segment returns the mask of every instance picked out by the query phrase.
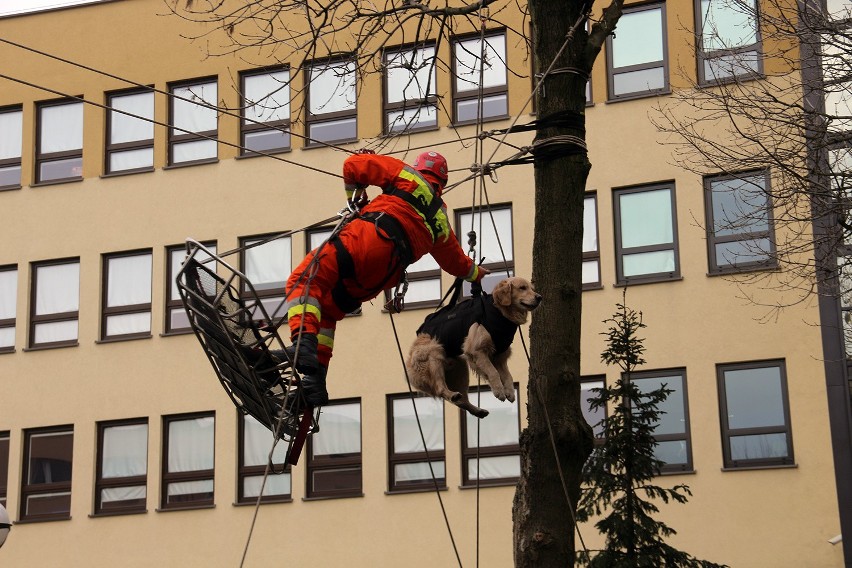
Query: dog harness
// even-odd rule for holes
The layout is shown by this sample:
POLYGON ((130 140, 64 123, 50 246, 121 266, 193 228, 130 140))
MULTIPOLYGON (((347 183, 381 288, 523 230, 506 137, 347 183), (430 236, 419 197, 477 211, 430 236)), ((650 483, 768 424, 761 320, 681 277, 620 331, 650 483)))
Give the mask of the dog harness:
POLYGON ((443 345, 447 357, 456 357, 461 355, 463 343, 471 325, 478 322, 490 333, 495 349, 495 354, 503 353, 508 350, 512 342, 518 326, 503 316, 494 305, 493 297, 489 294, 482 294, 478 300, 474 298, 464 300, 456 304, 450 304, 429 315, 416 333, 425 333, 436 339, 443 345))

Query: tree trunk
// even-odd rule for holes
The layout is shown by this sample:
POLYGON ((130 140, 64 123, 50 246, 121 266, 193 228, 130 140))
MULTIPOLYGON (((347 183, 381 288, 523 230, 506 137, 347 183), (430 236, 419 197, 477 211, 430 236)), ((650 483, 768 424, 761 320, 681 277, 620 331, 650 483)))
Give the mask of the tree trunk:
MULTIPOLYGON (((591 166, 585 153, 579 152, 552 159, 538 159, 535 168, 535 226, 533 248, 533 281, 545 300, 534 313, 530 329, 531 361, 527 396, 528 424, 520 437, 521 473, 514 502, 515 567, 520 568, 572 567, 574 559, 574 512, 579 495, 581 469, 592 448, 591 430, 582 417, 580 398, 581 279, 584 194, 587 176, 591 166)), ((544 95, 538 97, 537 115, 540 120, 559 112, 584 113, 586 79, 591 67, 585 28, 582 24, 554 67, 561 72, 550 74, 544 84, 544 95)), ((566 34, 580 16, 584 5, 577 1, 530 0, 529 6, 533 28, 533 48, 537 73, 544 73, 566 40, 566 34)), ((545 127, 537 132, 536 141, 568 135, 585 140, 583 122, 577 125, 545 127)))

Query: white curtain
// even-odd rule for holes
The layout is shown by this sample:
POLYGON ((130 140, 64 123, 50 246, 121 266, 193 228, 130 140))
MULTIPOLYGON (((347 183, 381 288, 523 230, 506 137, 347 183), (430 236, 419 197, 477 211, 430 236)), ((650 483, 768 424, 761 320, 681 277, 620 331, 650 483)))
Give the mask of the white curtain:
POLYGON ((505 456, 482 458, 478 460, 474 458, 468 460, 469 476, 471 480, 481 479, 482 480, 507 478, 508 477, 520 477, 520 457, 516 455, 511 456, 505 456))
MULTIPOLYGON (((244 420, 243 461, 244 466, 255 466, 266 465, 268 461, 270 451, 274 438, 270 430, 261 424, 251 416, 245 415, 244 420)), ((282 464, 286 461, 287 445, 279 442, 275 447, 273 455, 273 463, 278 464, 282 464)))
MULTIPOLYGON (((286 237, 273 240, 262 245, 246 249, 245 256, 246 261, 245 274, 255 287, 259 289, 265 289, 283 286, 291 271, 291 237, 286 237)), ((254 240, 246 243, 250 244, 258 240, 254 240)))
POLYGON ((107 307, 115 307, 129 305, 151 303, 152 271, 152 254, 128 255, 108 258, 108 264, 107 307))
POLYGON ((472 229, 477 232, 477 261, 481 256, 486 256, 486 263, 497 262, 503 262, 504 258, 508 262, 513 261, 512 218, 512 211, 508 208, 493 209, 490 214, 469 213, 461 214, 456 233, 465 235, 472 229), (497 232, 493 229, 496 224, 497 232), (499 243, 497 237, 499 233, 499 243))
POLYGON ((83 143, 83 102, 63 104, 41 107, 40 112, 41 121, 40 126, 40 153, 49 153, 82 149, 83 143))
POLYGON ((612 38, 612 51, 613 67, 617 69, 628 66, 639 64, 656 62, 664 59, 663 41, 664 33, 661 8, 655 8, 623 14, 619 21, 619 33, 612 38))
POLYGON ((110 101, 111 107, 143 118, 136 118, 120 112, 110 111, 110 143, 115 144, 153 139, 154 135, 154 127, 153 123, 154 115, 154 93, 149 92, 145 93, 137 93, 112 97, 110 101))
POLYGON ((597 220, 596 215, 596 200, 592 197, 588 197, 584 199, 583 220, 583 252, 592 252, 598 250, 597 220))
POLYGON ((145 499, 147 495, 146 487, 144 484, 139 486, 134 486, 110 488, 106 488, 101 491, 101 500, 102 504, 113 502, 125 501, 130 500, 145 499))
POLYGON ((22 154, 22 111, 0 112, 0 160, 5 159, 20 158, 22 154))
POLYGON ((410 100, 420 100, 435 92, 436 79, 435 50, 434 46, 395 53, 387 59, 387 65, 388 103, 395 103, 410 100))
POLYGON ((479 428, 479 447, 485 447, 518 444, 519 434, 518 406, 517 397, 517 389, 515 389, 516 399, 513 403, 498 400, 490 390, 469 393, 470 400, 473 404, 490 411, 488 420, 480 420, 466 412, 467 443, 469 448, 477 448, 477 428, 479 428))
POLYGON ((0 271, 0 319, 16 318, 17 290, 17 280, 18 272, 16 268, 11 270, 0 271))
POLYGON ((702 40, 702 49, 708 51, 731 49, 754 44, 757 40, 757 29, 756 12, 754 3, 747 0, 701 0, 702 40))
POLYGON ((356 82, 354 62, 340 62, 326 65, 317 66, 310 69, 309 109, 311 114, 317 115, 334 112, 354 109, 356 104, 356 82))
POLYGON ((394 469, 394 478, 397 483, 406 482, 411 482, 425 480, 431 480, 434 474, 435 479, 445 479, 445 461, 434 461, 431 465, 431 470, 428 462, 422 462, 396 465, 394 469))
POLYGON ((148 424, 129 424, 111 427, 104 429, 102 465, 102 478, 108 478, 125 477, 143 475, 147 474, 147 454, 148 424))
POLYGON ((169 422, 169 435, 168 472, 178 472, 195 471, 213 469, 214 465, 214 430, 215 424, 214 417, 203 417, 169 422))
POLYGON ((36 315, 46 315, 58 313, 78 311, 79 303, 79 262, 64 264, 37 266, 36 315))
POLYGON ((506 58, 506 39, 504 34, 485 38, 484 61, 482 57, 483 53, 482 44, 479 38, 470 39, 456 43, 454 51, 455 58, 456 88, 458 92, 478 90, 480 83, 480 62, 485 61, 482 65, 482 87, 486 88, 506 85, 507 81, 506 58))
POLYGON ((444 450, 444 427, 443 400, 427 397, 393 399, 393 412, 394 428, 393 453, 423 452, 423 442, 420 435, 420 428, 426 441, 427 450, 444 450), (418 429, 417 416, 421 422, 418 429), (414 414, 416 405, 417 415, 414 414))
POLYGON ((217 99, 217 86, 215 82, 173 88, 174 96, 189 100, 182 100, 178 98, 173 98, 173 122, 175 127, 182 129, 173 132, 178 135, 188 132, 201 132, 217 130, 217 113, 216 109, 217 99), (215 108, 209 108, 200 104, 210 105, 215 108))
POLYGON ((312 444, 312 452, 314 456, 336 454, 361 453, 361 430, 360 403, 350 403, 348 404, 332 405, 324 407, 321 419, 322 427, 320 431, 313 435, 312 444))
POLYGON ((290 92, 289 85, 290 75, 288 70, 282 70, 276 72, 247 76, 244 83, 245 93, 244 92, 245 105, 244 114, 247 119, 259 122, 268 122, 288 119, 290 115, 290 92))

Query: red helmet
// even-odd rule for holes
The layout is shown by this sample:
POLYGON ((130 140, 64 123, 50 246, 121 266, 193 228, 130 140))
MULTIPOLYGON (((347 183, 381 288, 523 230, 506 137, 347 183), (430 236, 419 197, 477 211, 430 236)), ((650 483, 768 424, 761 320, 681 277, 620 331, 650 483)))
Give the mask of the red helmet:
POLYGON ((427 151, 418 155, 413 164, 413 168, 419 172, 435 179, 440 185, 440 190, 447 183, 448 177, 448 167, 447 160, 439 153, 432 151, 427 151))

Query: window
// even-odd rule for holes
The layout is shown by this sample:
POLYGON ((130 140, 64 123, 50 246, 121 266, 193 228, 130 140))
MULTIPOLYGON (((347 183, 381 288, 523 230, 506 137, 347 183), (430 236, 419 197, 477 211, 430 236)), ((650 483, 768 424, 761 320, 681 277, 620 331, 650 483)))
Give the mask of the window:
POLYGON ((696 28, 699 32, 697 58, 699 84, 729 81, 739 77, 753 77, 762 72, 762 61, 760 52, 757 10, 755 0, 695 0, 696 20, 696 28))
POLYGON ((177 415, 163 417, 163 441, 161 507, 165 509, 189 508, 213 505, 214 493, 214 444, 215 418, 212 412, 193 415, 177 415))
POLYGON ((284 310, 285 286, 292 270, 292 260, 291 237, 276 238, 255 246, 250 245, 261 242, 275 235, 264 236, 241 238, 241 263, 244 273, 253 286, 268 315, 274 320, 287 317, 284 310))
POLYGON ((515 384, 515 402, 501 401, 496 398, 487 387, 471 387, 469 396, 472 403, 491 412, 486 419, 481 420, 462 410, 460 412, 464 426, 462 430, 462 454, 463 486, 482 485, 494 485, 515 484, 520 474, 519 439, 520 427, 518 388, 515 384))
POLYGON ((437 128, 436 63, 434 46, 388 51, 384 53, 385 73, 385 133, 391 133, 405 131, 413 131, 437 128))
POLYGON ((652 4, 633 8, 625 8, 618 22, 615 34, 609 35, 606 41, 606 47, 609 96, 610 100, 633 98, 661 93, 669 91, 666 27, 666 13, 664 4, 652 4))
POLYGON ((661 468, 660 472, 680 472, 693 470, 687 397, 686 392, 686 373, 685 368, 667 371, 640 372, 632 373, 630 379, 644 395, 665 388, 671 391, 665 400, 657 405, 657 410, 661 413, 653 434, 657 444, 654 450, 654 457, 666 463, 661 468))
POLYGON ((789 465, 794 463, 785 365, 783 360, 737 364, 725 364, 717 366, 724 466, 730 468, 789 465))
POLYGON ((110 109, 107 116, 106 165, 104 170, 108 173, 150 171, 154 164, 154 93, 149 90, 109 94, 107 102, 110 109))
POLYGON ((307 146, 316 146, 324 143, 357 141, 357 115, 355 62, 349 58, 344 60, 332 60, 322 63, 314 63, 306 69, 306 77, 308 105, 306 116, 306 125, 308 141, 307 146))
POLYGON ((600 266, 600 254, 598 233, 596 193, 587 193, 584 200, 583 243, 582 282, 584 289, 592 289, 601 287, 600 266))
POLYGON ((238 418, 240 427, 239 434, 238 503, 256 503, 263 485, 262 502, 276 502, 289 501, 291 497, 291 479, 290 466, 286 464, 288 445, 280 440, 275 446, 269 471, 264 484, 264 478, 269 462, 269 454, 275 439, 271 431, 251 416, 239 414, 238 418))
POLYGON ((43 346, 57 346, 76 345, 78 337, 80 262, 77 258, 32 264, 31 314, 29 343, 30 347, 43 346))
POLYGON ((486 34, 483 41, 479 36, 457 39, 453 45, 453 96, 454 112, 453 119, 455 124, 475 123, 479 120, 486 120, 504 118, 508 116, 508 92, 507 75, 506 36, 504 32, 486 34))
POLYGON ((357 399, 333 401, 324 407, 320 422, 322 429, 308 438, 307 487, 306 493, 308 498, 329 497, 349 497, 362 495, 361 413, 361 402, 357 399))
MULTIPOLYGON (((514 275, 512 209, 510 205, 491 206, 489 211, 484 212, 465 210, 456 210, 456 221, 457 233, 464 251, 468 249, 468 232, 474 230, 477 236, 476 257, 477 263, 484 257, 483 265, 492 272, 482 280, 483 291, 490 293, 497 283, 508 275, 514 275)), ((465 294, 469 296, 470 284, 466 282, 464 286, 465 294)))
POLYGON ((151 334, 152 253, 150 249, 127 253, 103 255, 103 277, 101 339, 147 337, 151 334))
POLYGON ((617 284, 621 285, 680 278, 679 266, 674 188, 673 184, 663 184, 654 186, 614 190, 614 200, 617 284))
MULTIPOLYGON (((176 281, 176 277, 187 255, 186 244, 169 246, 166 250, 167 266, 167 292, 165 332, 169 334, 190 332, 191 328, 187 314, 180 297, 176 281)), ((200 243, 214 255, 217 251, 217 246, 215 242, 200 243)), ((199 250, 195 257, 202 263, 211 257, 202 250, 199 250)))
POLYGON ((24 431, 24 455, 21 492, 20 520, 54 520, 70 518, 73 441, 73 428, 69 426, 24 431))
POLYGON ((13 351, 15 344, 16 320, 17 294, 17 279, 18 273, 16 265, 0 267, 0 352, 9 351, 13 351))
POLYGON ((442 399, 423 396, 413 396, 410 393, 387 395, 388 437, 389 460, 388 487, 390 492, 398 492, 446 487, 444 428, 444 405, 442 399))
POLYGON ((7 504, 8 474, 9 458, 9 451, 10 436, 8 431, 4 432, 0 432, 0 504, 5 508, 7 504))
POLYGON ((170 86, 170 115, 169 144, 169 165, 200 163, 212 161, 217 158, 217 84, 215 80, 209 80, 170 86))
POLYGON ((822 76, 822 85, 825 108, 826 131, 831 134, 843 133, 852 129, 852 95, 852 77, 850 73, 849 51, 845 39, 848 35, 848 29, 843 29, 847 24, 841 24, 838 30, 824 35, 819 47, 822 76))
POLYGON ((83 131, 83 102, 62 100, 37 105, 37 129, 36 182, 63 181, 82 179, 83 131))
POLYGON ((148 424, 147 419, 130 420, 98 423, 98 451, 95 491, 95 514, 144 512, 146 508, 147 485, 148 424))
POLYGON ((595 445, 600 445, 604 443, 605 439, 605 426, 602 421, 606 419, 606 408, 600 407, 592 409, 590 405, 590 399, 599 397, 599 393, 592 390, 605 388, 605 376, 597 377, 582 377, 580 386, 581 390, 581 408, 583 416, 587 423, 592 427, 593 431, 595 445))
MULTIPOLYGON (((317 248, 325 242, 326 242, 334 229, 330 227, 322 227, 318 228, 305 230, 306 238, 306 254, 317 248)), ((355 310, 346 316, 361 315, 362 313, 362 309, 360 306, 355 310)), ((336 254, 334 251, 333 245, 328 244, 329 249, 323 249, 332 254, 336 254)))
POLYGON ((242 155, 252 155, 254 151, 269 153, 290 150, 290 69, 278 69, 278 70, 247 73, 242 74, 242 107, 241 135, 242 155))
POLYGON ((22 128, 22 111, 20 107, 0 108, 0 189, 10 189, 20 187, 21 183, 22 128))
POLYGON ((707 177, 704 182, 709 269, 710 273, 722 273, 774 267, 776 262, 771 199, 768 189, 769 177, 767 172, 753 172, 727 176, 707 177))

